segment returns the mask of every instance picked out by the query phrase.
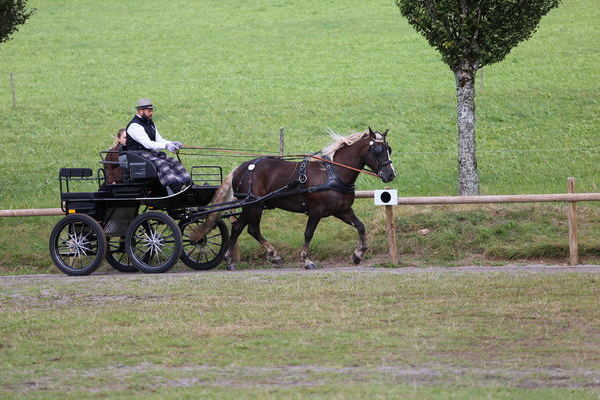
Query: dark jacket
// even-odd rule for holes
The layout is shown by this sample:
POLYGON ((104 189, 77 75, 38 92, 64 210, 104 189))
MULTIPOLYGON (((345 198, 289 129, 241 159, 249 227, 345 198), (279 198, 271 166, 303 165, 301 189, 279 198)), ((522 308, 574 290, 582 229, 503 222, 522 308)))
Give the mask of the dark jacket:
POLYGON ((118 160, 119 155, 118 152, 121 148, 120 144, 109 149, 109 153, 106 154, 105 161, 112 162, 117 162, 117 164, 109 163, 104 163, 104 168, 108 184, 116 183, 121 183, 123 180, 122 173, 122 169, 118 163, 119 159, 118 160))

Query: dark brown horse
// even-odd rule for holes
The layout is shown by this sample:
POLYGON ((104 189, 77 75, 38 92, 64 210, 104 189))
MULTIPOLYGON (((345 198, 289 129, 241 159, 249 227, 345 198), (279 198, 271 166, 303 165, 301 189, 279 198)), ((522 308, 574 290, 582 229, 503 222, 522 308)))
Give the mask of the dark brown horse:
MULTIPOLYGON (((232 253, 236 240, 244 228, 248 225, 248 232, 267 250, 267 260, 276 263, 282 262, 276 250, 261 234, 260 225, 263 209, 278 208, 288 211, 308 214, 308 220, 304 235, 305 242, 301 252, 301 258, 306 269, 316 269, 315 263, 309 259, 308 248, 319 221, 323 218, 333 216, 356 228, 359 235, 358 244, 353 254, 353 261, 358 265, 367 249, 364 224, 357 218, 352 208, 354 197, 354 183, 358 176, 360 170, 367 166, 384 182, 390 182, 396 177, 390 158, 391 150, 386 141, 387 130, 383 134, 370 129, 365 132, 361 132, 346 136, 334 135, 334 142, 323 150, 321 157, 335 162, 329 163, 308 158, 303 162, 292 162, 273 157, 260 158, 244 162, 230 173, 215 195, 212 203, 220 203, 239 198, 253 204, 244 205, 240 216, 232 225, 232 233, 225 256, 230 270, 235 269, 232 253), (256 203, 250 200, 268 196, 256 203)), ((204 226, 211 226, 220 215, 212 213, 204 226)), ((201 237, 205 234, 202 227, 192 236, 201 237)))

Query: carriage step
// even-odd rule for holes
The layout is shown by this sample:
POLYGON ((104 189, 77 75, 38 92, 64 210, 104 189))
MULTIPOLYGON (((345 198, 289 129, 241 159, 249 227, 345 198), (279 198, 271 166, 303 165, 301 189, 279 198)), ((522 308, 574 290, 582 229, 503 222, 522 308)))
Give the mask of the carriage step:
POLYGON ((65 201, 82 200, 90 200, 106 198, 108 196, 108 192, 104 191, 99 191, 97 192, 66 192, 61 194, 61 200, 65 201))

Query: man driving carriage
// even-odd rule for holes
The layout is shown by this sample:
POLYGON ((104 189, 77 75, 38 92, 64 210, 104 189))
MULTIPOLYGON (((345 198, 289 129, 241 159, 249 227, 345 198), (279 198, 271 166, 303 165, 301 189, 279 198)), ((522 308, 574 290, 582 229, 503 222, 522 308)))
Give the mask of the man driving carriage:
POLYGON ((136 106, 136 114, 126 127, 127 135, 126 147, 127 151, 134 151, 154 164, 158 172, 158 178, 160 182, 167 190, 169 194, 176 193, 191 183, 191 177, 179 161, 173 158, 169 157, 163 152, 158 151, 165 149, 174 153, 182 146, 182 142, 165 140, 160 134, 154 123, 153 118, 154 108, 150 99, 146 98, 138 99, 136 106))

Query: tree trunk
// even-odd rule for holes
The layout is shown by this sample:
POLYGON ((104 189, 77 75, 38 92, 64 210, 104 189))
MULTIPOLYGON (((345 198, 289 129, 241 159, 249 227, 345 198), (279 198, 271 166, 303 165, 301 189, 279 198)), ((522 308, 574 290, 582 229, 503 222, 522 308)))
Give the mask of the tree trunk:
POLYGON ((477 171, 476 149, 475 136, 475 77, 476 69, 471 67, 461 68, 454 69, 456 81, 457 98, 458 132, 458 157, 459 191, 459 195, 479 195, 479 177, 477 171))

